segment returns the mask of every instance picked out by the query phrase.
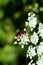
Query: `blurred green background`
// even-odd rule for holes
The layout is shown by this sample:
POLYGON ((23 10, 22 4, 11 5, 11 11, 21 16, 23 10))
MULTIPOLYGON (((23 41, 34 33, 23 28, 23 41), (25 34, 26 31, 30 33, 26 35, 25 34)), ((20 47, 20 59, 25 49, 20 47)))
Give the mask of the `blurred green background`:
POLYGON ((21 32, 24 28, 25 26, 25 21, 27 21, 28 16, 28 12, 34 12, 37 16, 39 20, 43 23, 43 0, 0 0, 0 65, 26 65, 26 55, 27 47, 23 48, 25 49, 20 49, 22 48, 18 45, 14 46, 16 45, 13 45, 15 34, 16 36, 17 30, 18 28, 21 32))

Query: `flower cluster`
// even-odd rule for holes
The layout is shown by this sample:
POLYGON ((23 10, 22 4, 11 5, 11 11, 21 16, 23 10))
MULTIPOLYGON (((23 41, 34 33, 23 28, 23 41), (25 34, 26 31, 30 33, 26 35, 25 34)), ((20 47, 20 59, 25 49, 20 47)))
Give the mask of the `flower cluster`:
POLYGON ((36 26, 37 22, 37 16, 36 18, 35 14, 28 13, 28 21, 30 22, 25 22, 27 27, 27 25, 30 26, 32 32, 33 30, 36 26))
POLYGON ((14 44, 18 44, 21 45, 22 48, 24 48, 24 45, 28 45, 27 54, 26 54, 26 57, 28 59, 29 58, 31 60, 29 61, 28 65, 43 65, 43 24, 39 22, 39 23, 37 22, 37 17, 36 16, 35 13, 28 13, 28 19, 27 19, 27 22, 25 22, 25 26, 26 26, 24 29, 24 31, 23 32, 19 32, 19 34, 17 34, 17 36, 15 38, 16 41, 14 42, 14 44), (30 27, 30 32, 29 33, 27 32, 27 28, 26 28, 28 26, 28 28, 30 27), (41 37, 41 41, 39 41, 41 37), (36 32, 36 30, 38 31, 36 32), (35 60, 34 60, 35 57, 35 60), (37 25, 37 24, 39 24, 37 25), (36 27, 37 26, 37 27, 36 27), (36 58, 37 58, 37 59, 36 58))
POLYGON ((36 55, 35 48, 36 47, 32 47, 32 45, 28 47, 27 54, 27 58, 29 56, 31 60, 33 56, 34 57, 36 55))
POLYGON ((38 32, 39 36, 41 36, 43 40, 43 25, 42 23, 39 23, 38 32))
POLYGON ((38 57, 38 61, 35 63, 38 65, 43 65, 43 55, 40 56, 42 57, 38 57))
POLYGON ((37 17, 35 16, 35 14, 32 15, 32 16, 30 16, 32 14, 28 13, 28 16, 30 16, 30 17, 28 17, 28 22, 25 23, 27 27, 27 25, 30 26, 32 32, 33 31, 33 34, 30 36, 30 42, 32 42, 30 43, 31 45, 28 46, 27 54, 26 55, 27 58, 30 58, 31 61, 28 63, 28 65, 43 65, 43 24, 42 23, 37 23, 37 17), (37 34, 35 30, 35 28, 38 29, 37 34), (40 36, 42 41, 39 42, 40 36), (34 61, 34 58, 36 58, 37 57, 37 60, 34 61), (38 28, 36 28, 36 26, 38 24, 38 28), (32 18, 33 17, 33 18, 32 18), (31 18, 32 18, 32 19, 31 18), (32 43, 32 44, 31 43, 32 43), (34 45, 33 45, 34 44, 34 45))
POLYGON ((33 44, 36 45, 37 44, 39 39, 37 34, 38 33, 34 32, 30 39, 33 44))
POLYGON ((18 44, 21 45, 22 48, 24 48, 24 45, 28 45, 29 41, 30 43, 29 36, 26 32, 19 32, 15 38, 16 42, 15 40, 14 44, 18 44))

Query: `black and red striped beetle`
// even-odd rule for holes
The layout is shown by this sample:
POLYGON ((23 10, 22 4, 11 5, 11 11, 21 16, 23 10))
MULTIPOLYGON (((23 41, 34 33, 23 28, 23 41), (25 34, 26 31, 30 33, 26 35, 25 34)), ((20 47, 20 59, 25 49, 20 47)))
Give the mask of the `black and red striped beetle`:
POLYGON ((22 32, 18 32, 16 35, 16 37, 20 37, 22 34, 26 35, 26 31, 20 31, 22 32))

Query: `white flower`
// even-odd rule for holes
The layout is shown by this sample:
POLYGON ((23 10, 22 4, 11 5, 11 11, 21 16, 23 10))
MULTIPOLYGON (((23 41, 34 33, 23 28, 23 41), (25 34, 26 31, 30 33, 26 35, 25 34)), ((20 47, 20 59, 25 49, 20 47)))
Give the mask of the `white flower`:
POLYGON ((35 31, 32 36, 30 38, 31 42, 35 45, 37 44, 39 39, 37 33, 35 31))
POLYGON ((38 56, 42 55, 43 51, 43 41, 42 43, 41 41, 39 46, 37 46, 37 52, 38 56))
POLYGON ((29 22, 25 22, 25 25, 28 26, 29 24, 29 22))
POLYGON ((33 56, 34 57, 36 55, 35 48, 35 47, 29 46, 27 52, 27 58, 29 56, 31 60, 33 56))
POLYGON ((43 54, 39 59, 38 57, 38 61, 35 63, 38 65, 43 65, 43 54))
POLYGON ((32 15, 30 14, 32 13, 28 13, 28 16, 32 15))
POLYGON ((38 32, 39 36, 41 36, 43 40, 43 25, 42 23, 39 23, 38 32))
POLYGON ((17 41, 16 41, 12 44, 17 44, 17 41))
POLYGON ((32 65, 30 64, 34 61, 32 60, 28 63, 28 65, 32 65))
POLYGON ((28 15, 29 18, 31 15, 31 18, 35 16, 35 13, 33 13, 29 12, 28 15))
POLYGON ((26 28, 24 28, 24 31, 26 31, 26 28))
POLYGON ((24 48, 24 45, 21 45, 21 48, 24 48))
POLYGON ((35 65, 35 63, 32 63, 32 65, 35 65))
POLYGON ((35 63, 31 63, 34 61, 32 60, 27 64, 30 65, 35 65, 35 63))

